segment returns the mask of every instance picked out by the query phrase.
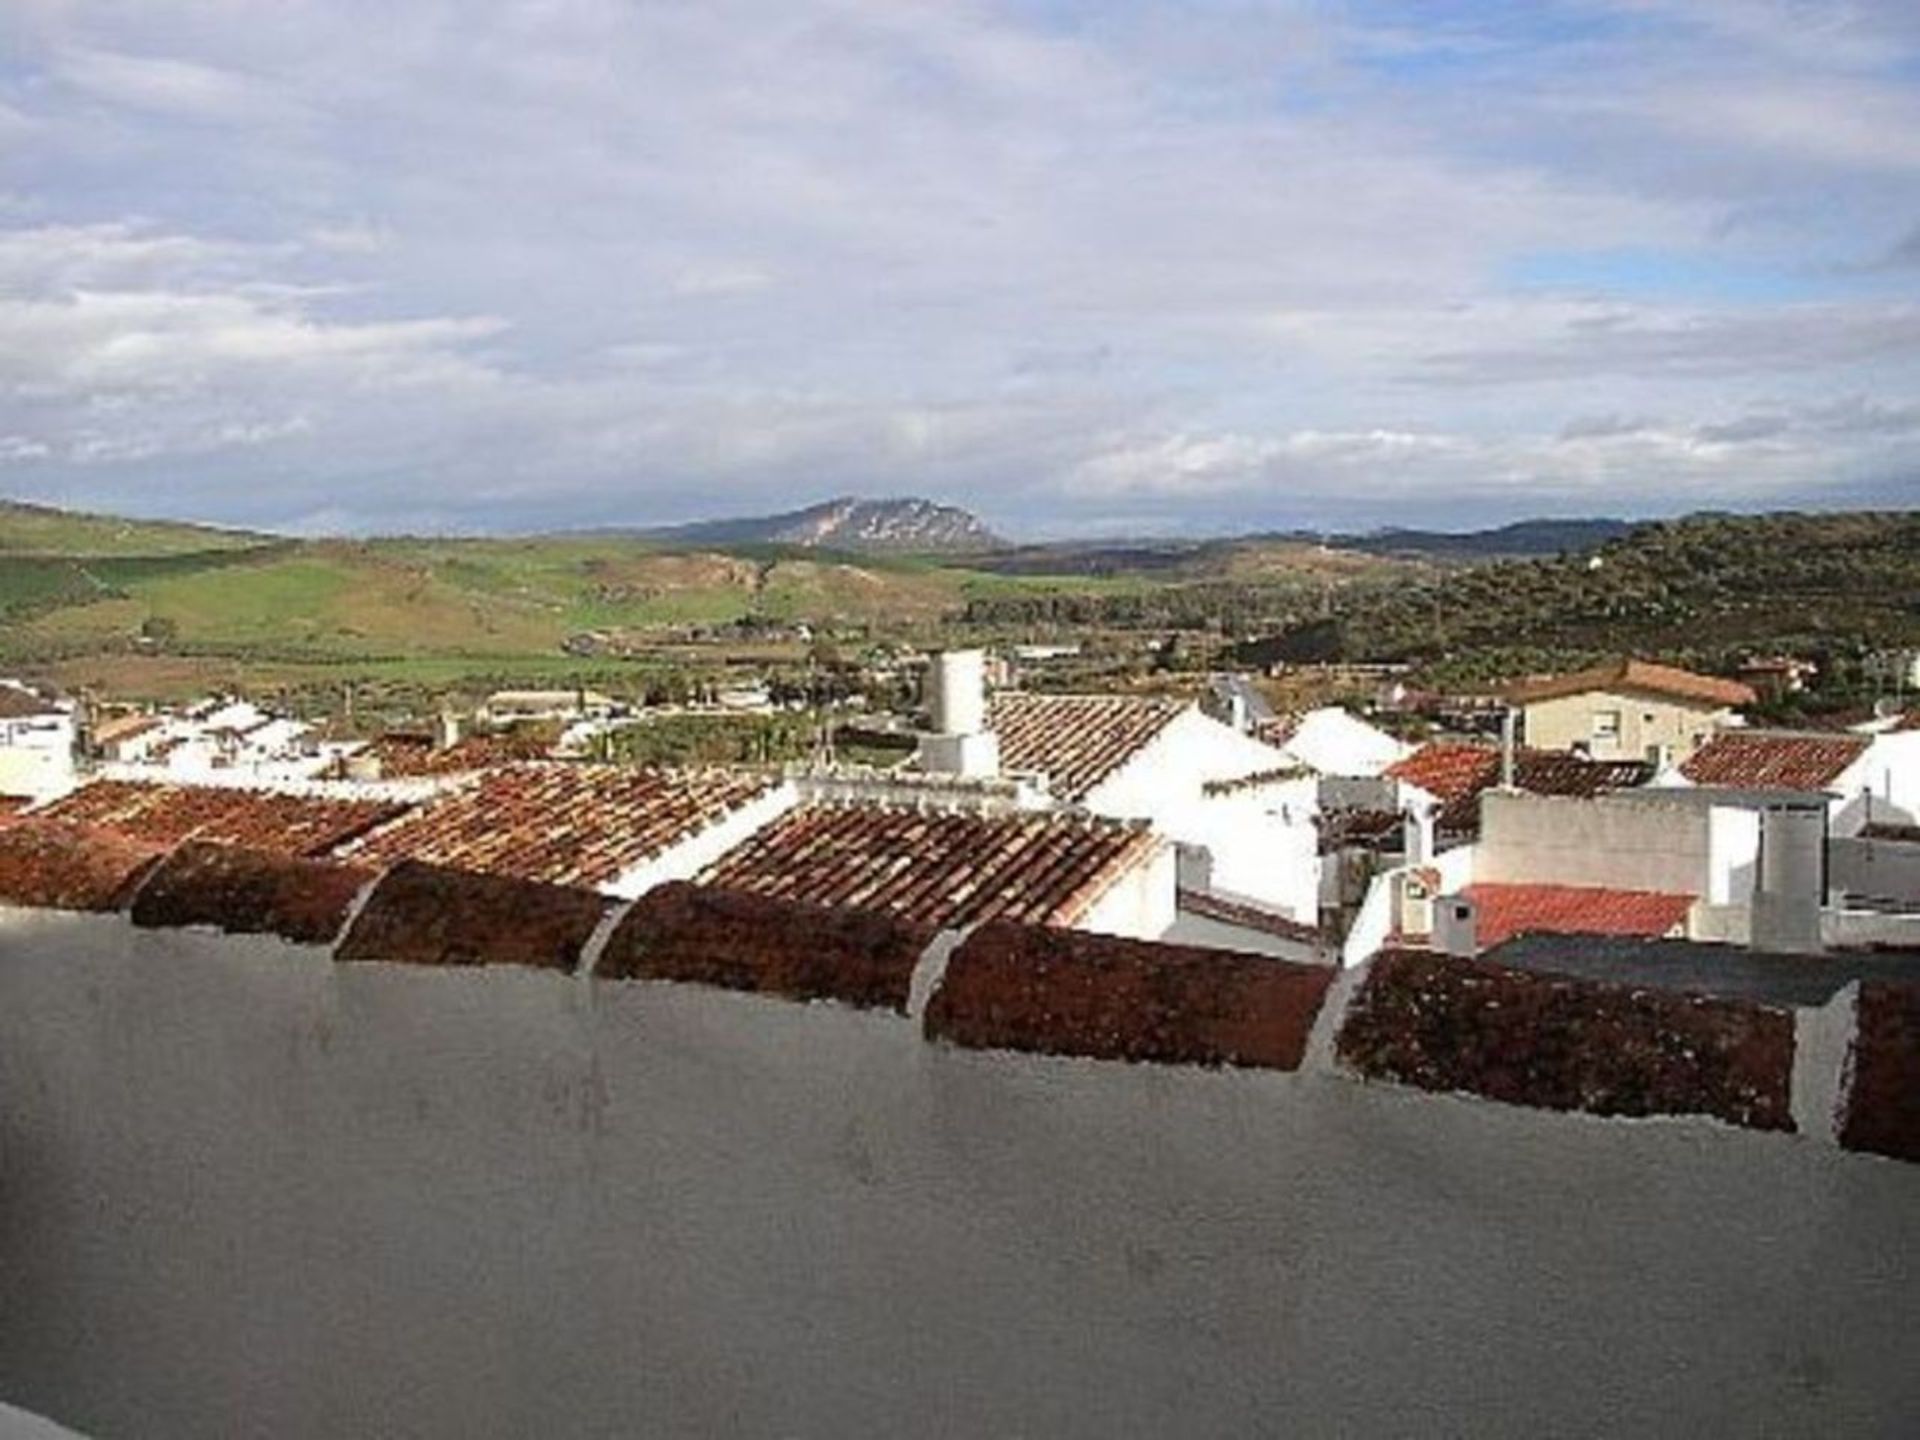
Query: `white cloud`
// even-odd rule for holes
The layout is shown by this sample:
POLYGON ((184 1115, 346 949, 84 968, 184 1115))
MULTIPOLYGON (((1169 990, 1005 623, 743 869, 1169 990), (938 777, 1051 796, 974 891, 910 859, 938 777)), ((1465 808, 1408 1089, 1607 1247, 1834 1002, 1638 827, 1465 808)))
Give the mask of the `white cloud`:
POLYGON ((1392 504, 1411 520, 1542 495, 1634 494, 1663 505, 1825 494, 1901 461, 1905 395, 1920 392, 1920 315, 1888 271, 1839 264, 1920 215, 1919 29, 1898 5, 1566 0, 1534 7, 1033 5, 1013 0, 718 0, 701 6, 420 0, 155 0, 136 7, 81 0, 19 7, 5 22, 14 63, 0 83, 1 209, 0 432, 39 449, 9 456, 9 482, 68 494, 62 462, 153 477, 214 514, 342 515, 370 525, 435 504, 457 516, 563 522, 787 503, 842 488, 936 491, 1022 527, 1125 514, 1194 526, 1310 521, 1392 504), (1529 257, 1591 251, 1654 256, 1648 278, 1548 286, 1509 279, 1529 257), (244 466, 270 452, 276 481, 266 494, 244 466), (179 478, 182 453, 230 459, 179 478))

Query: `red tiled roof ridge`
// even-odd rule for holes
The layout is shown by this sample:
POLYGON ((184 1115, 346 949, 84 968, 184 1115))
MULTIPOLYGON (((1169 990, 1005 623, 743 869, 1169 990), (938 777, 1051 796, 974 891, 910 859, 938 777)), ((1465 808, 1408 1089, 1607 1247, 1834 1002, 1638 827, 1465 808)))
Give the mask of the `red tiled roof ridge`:
POLYGON ((456 868, 555 883, 607 884, 762 798, 787 782, 776 771, 717 766, 678 768, 530 761, 483 770, 339 853, 386 864, 408 858, 456 868))
POLYGON ((1754 704, 1758 696, 1750 686, 1721 677, 1702 674, 1666 664, 1631 658, 1623 658, 1566 674, 1519 682, 1506 688, 1504 697, 1515 703, 1527 703, 1579 694, 1592 689, 1619 688, 1711 703, 1727 708, 1754 704))

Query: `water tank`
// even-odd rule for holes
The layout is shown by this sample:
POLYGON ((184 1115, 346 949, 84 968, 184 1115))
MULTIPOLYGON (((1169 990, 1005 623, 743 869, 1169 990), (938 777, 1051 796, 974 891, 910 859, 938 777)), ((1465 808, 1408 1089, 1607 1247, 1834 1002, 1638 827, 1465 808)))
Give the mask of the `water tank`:
POLYGON ((986 731, 985 651, 977 649, 940 652, 933 657, 930 675, 931 686, 930 705, 934 730, 941 735, 973 735, 986 731))
POLYGON ((1754 948, 1787 951, 1817 951, 1821 945, 1820 922, 1824 891, 1827 816, 1824 804, 1772 807, 1762 810, 1759 865, 1753 908, 1751 942, 1754 948))

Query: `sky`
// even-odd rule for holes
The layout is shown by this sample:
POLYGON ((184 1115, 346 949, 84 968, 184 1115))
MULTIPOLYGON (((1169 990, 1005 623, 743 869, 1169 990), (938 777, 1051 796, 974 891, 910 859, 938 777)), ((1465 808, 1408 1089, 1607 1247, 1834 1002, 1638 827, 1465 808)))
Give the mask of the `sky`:
POLYGON ((1417 525, 1457 530, 1524 517, 1913 504, 1920 498, 1920 5, 1910 0, 1004 0, 7 0, 0 7, 0 496, 315 533, 535 530, 765 512, 845 493, 950 500, 1021 538, 1417 525))

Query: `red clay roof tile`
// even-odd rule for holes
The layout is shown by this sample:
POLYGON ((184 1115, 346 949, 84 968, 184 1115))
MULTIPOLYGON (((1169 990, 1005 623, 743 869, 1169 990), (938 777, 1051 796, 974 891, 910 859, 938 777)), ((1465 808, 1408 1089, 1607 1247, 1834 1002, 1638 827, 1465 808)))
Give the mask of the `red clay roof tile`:
POLYGON ((1298 1069, 1308 1035, 1333 976, 1333 969, 1216 950, 996 922, 974 932, 952 955, 925 1017, 928 1035, 964 1046, 1135 1061, 1298 1069))
POLYGON ((120 909, 163 852, 158 845, 33 816, 0 828, 0 903, 82 911, 110 911, 120 909))
POLYGON ((1187 702, 1151 697, 1037 694, 1024 692, 1002 692, 991 697, 991 724, 998 737, 1001 767, 1004 772, 1037 772, 1046 776, 1051 792, 1061 800, 1078 801, 1136 756, 1190 706, 1187 702))
POLYGON ((1725 731, 1716 736, 1680 765, 1681 774, 1697 785, 1751 788, 1778 788, 1815 791, 1827 789, 1869 749, 1870 737, 1843 735, 1813 735, 1760 731, 1725 731))
POLYGON ((1438 1091, 1465 1091, 1506 1103, 1608 1115, 1705 1114, 1752 1128, 1790 1131, 1794 1022, 1791 1012, 1746 1001, 1646 990, 1512 970, 1487 963, 1416 952, 1386 951, 1376 956, 1337 1038, 1337 1056, 1363 1075, 1438 1091))
POLYGON ((1651 662, 1627 659, 1568 674, 1514 685, 1507 690, 1507 698, 1517 705, 1597 691, 1619 691, 1650 694, 1667 699, 1725 708, 1751 705, 1758 699, 1755 690, 1742 683, 1651 662))
POLYGON ((938 931, 876 911, 825 908, 675 882, 657 887, 638 900, 613 931, 595 973, 609 979, 643 978, 689 981, 801 1000, 831 999, 863 1007, 882 1007, 905 1013, 913 968, 938 931))
POLYGON ((111 829, 138 839, 169 845, 190 839, 245 846, 287 855, 317 857, 404 812, 405 806, 386 800, 348 799, 231 787, 101 780, 85 786, 38 812, 50 819, 111 829))
POLYGON ((783 782, 770 774, 722 769, 668 770, 612 765, 521 764, 490 771, 455 792, 436 798, 341 853, 343 858, 377 864, 413 859, 474 871, 556 883, 601 886, 702 831, 783 782))
POLYGON ((360 868, 219 844, 187 842, 168 855, 140 888, 130 912, 134 925, 152 927, 212 925, 230 933, 270 933, 298 943, 329 945, 340 933, 354 899, 375 873, 360 868))
POLYGON ((510 964, 572 972, 583 948, 613 902, 593 892, 496 875, 473 874, 416 862, 401 862, 380 880, 334 953, 338 961, 380 961, 420 965, 464 966, 510 964))
POLYGON ((990 815, 926 811, 884 806, 812 804, 794 809, 722 857, 699 878, 712 886, 805 903, 886 911, 913 922, 946 929, 997 917, 1037 924, 1071 925, 1123 876, 1159 853, 1162 843, 1143 827, 1046 813, 1016 812, 990 815))
POLYGON ((1666 937, 1683 928, 1696 898, 1685 894, 1543 884, 1481 883, 1467 886, 1462 893, 1476 905, 1476 941, 1483 949, 1525 932, 1666 937))

